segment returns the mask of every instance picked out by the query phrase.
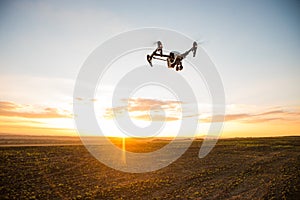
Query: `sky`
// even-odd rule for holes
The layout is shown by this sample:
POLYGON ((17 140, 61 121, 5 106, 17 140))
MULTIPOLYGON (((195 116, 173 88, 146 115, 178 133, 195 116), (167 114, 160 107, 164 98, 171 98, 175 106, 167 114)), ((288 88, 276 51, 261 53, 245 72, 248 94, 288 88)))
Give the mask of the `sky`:
MULTIPOLYGON (((203 41, 200 45, 213 61, 222 79, 226 97, 226 114, 222 137, 255 137, 291 135, 299 135, 300 107, 299 77, 300 71, 300 1, 255 0, 251 1, 230 0, 226 1, 173 1, 153 1, 149 2, 135 1, 126 2, 122 1, 0 1, 0 117, 1 133, 52 135, 76 135, 73 112, 73 91, 76 78, 83 63, 94 49, 113 36, 122 32, 145 27, 157 27, 175 30, 199 41, 203 41)), ((163 105, 170 113, 168 124, 171 127, 164 136, 171 136, 181 119, 173 109, 182 106, 169 95, 163 96, 153 93, 151 97, 136 93, 134 97, 128 99, 129 105, 119 112, 129 111, 134 121, 143 125, 150 120, 146 110, 136 110, 154 105, 163 105)), ((95 103, 99 108, 99 114, 105 122, 108 135, 118 135, 113 119, 119 116, 111 116, 111 111, 115 109, 108 105, 99 103, 96 96, 95 103)), ((199 116, 200 129, 197 134, 204 135, 210 125, 209 102, 201 102, 207 110, 199 116)), ((112 85, 107 85, 108 90, 113 91, 112 85)))

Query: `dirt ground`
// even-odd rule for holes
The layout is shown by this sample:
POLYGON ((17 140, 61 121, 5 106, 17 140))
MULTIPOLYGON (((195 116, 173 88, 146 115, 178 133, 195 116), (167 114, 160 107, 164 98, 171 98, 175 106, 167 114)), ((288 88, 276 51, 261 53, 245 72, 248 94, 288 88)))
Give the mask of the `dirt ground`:
MULTIPOLYGON (((300 181, 300 137, 279 137, 277 138, 235 139, 226 139, 220 140, 210 154, 202 159, 198 159, 198 152, 201 145, 201 140, 195 141, 184 155, 169 166, 157 171, 140 174, 124 173, 105 166, 88 153, 84 146, 80 145, 43 146, 24 146, 0 147, 0 199, 297 199, 300 195, 299 189, 300 181)), ((128 150, 140 152, 146 149, 156 149, 168 143, 161 139, 143 144, 128 146, 128 150)))

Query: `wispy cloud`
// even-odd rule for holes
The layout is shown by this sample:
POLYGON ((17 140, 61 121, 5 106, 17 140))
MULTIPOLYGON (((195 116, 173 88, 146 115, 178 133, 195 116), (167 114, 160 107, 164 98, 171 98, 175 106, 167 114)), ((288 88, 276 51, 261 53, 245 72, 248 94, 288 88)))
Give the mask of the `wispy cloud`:
POLYGON ((111 119, 116 117, 121 116, 126 112, 130 113, 130 116, 134 118, 134 119, 148 121, 173 121, 181 119, 178 115, 181 108, 182 101, 169 100, 147 99, 143 98, 139 98, 135 99, 131 98, 132 99, 126 99, 120 100, 126 105, 112 108, 108 108, 105 110, 104 117, 107 119, 111 119), (161 109, 163 109, 166 114, 165 116, 160 113, 161 109), (154 113, 151 118, 149 114, 150 110, 154 112, 154 113))
POLYGON ((153 116, 147 115, 138 115, 134 116, 135 119, 147 121, 175 121, 181 119, 178 117, 172 116, 156 115, 151 115, 153 116))
POLYGON ((31 105, 25 105, 17 104, 13 102, 1 101, 0 104, 0 116, 13 117, 34 118, 69 118, 72 116, 71 115, 68 111, 64 110, 60 110, 56 108, 50 107, 35 107, 31 105))
MULTIPOLYGON (((242 123, 257 123, 275 121, 300 121, 300 113, 299 108, 286 109, 282 108, 274 108, 270 110, 265 112, 255 113, 246 113, 228 114, 224 116, 216 116, 216 119, 221 119, 224 117, 224 122, 234 121, 242 123)), ((211 117, 208 117, 200 119, 200 122, 212 122, 213 118, 211 117)), ((214 122, 219 122, 215 120, 214 120, 214 122)))
POLYGON ((136 99, 125 99, 121 100, 124 104, 118 107, 110 108, 105 109, 104 117, 107 119, 112 119, 116 117, 122 117, 127 111, 132 119, 147 121, 175 121, 180 120, 184 118, 194 117, 199 118, 199 122, 205 123, 218 122, 222 121, 227 122, 251 123, 253 124, 257 123, 272 122, 285 122, 283 121, 290 122, 300 121, 300 107, 274 107, 267 109, 266 108, 259 111, 256 109, 251 109, 251 105, 246 110, 244 105, 241 113, 237 107, 233 110, 229 109, 228 114, 224 115, 216 115, 213 117, 207 113, 197 114, 199 113, 194 113, 190 114, 186 113, 181 113, 181 108, 184 103, 180 101, 168 100, 150 99, 138 98, 136 99), (152 115, 148 114, 150 110, 153 111, 152 115), (161 108, 165 113, 165 115, 161 113, 161 108))

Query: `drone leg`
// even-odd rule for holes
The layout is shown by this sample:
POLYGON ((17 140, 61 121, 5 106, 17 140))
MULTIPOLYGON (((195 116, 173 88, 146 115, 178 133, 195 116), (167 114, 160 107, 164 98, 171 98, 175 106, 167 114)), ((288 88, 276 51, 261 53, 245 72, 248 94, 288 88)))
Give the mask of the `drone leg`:
POLYGON ((153 56, 157 54, 157 53, 159 50, 161 55, 162 53, 162 49, 157 48, 156 51, 155 49, 151 55, 147 55, 147 60, 152 68, 153 64, 152 66, 152 60, 153 56))
POLYGON ((167 58, 167 64, 168 68, 173 68, 172 65, 171 58, 167 58))
POLYGON ((148 55, 147 56, 147 60, 152 68, 153 65, 152 64, 152 56, 148 55))

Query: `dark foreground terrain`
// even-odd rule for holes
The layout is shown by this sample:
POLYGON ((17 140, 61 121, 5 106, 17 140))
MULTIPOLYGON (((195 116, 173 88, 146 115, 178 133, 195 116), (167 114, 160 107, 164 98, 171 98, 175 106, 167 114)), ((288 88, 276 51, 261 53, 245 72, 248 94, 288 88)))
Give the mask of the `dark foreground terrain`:
MULTIPOLYGON (((238 139, 220 140, 210 154, 202 159, 197 158, 201 141, 195 141, 186 153, 178 160, 167 167, 151 173, 137 174, 123 173, 107 167, 99 162, 88 153, 84 146, 78 145, 72 146, 68 145, 54 146, 26 146, 0 147, 0 199, 297 199, 300 195, 299 191, 300 179, 300 137, 282 137, 278 138, 238 139)), ((168 141, 155 141, 145 146, 149 149, 164 145, 168 141)), ((139 151, 138 148, 144 148, 145 144, 141 146, 132 146, 133 151, 139 151)))

